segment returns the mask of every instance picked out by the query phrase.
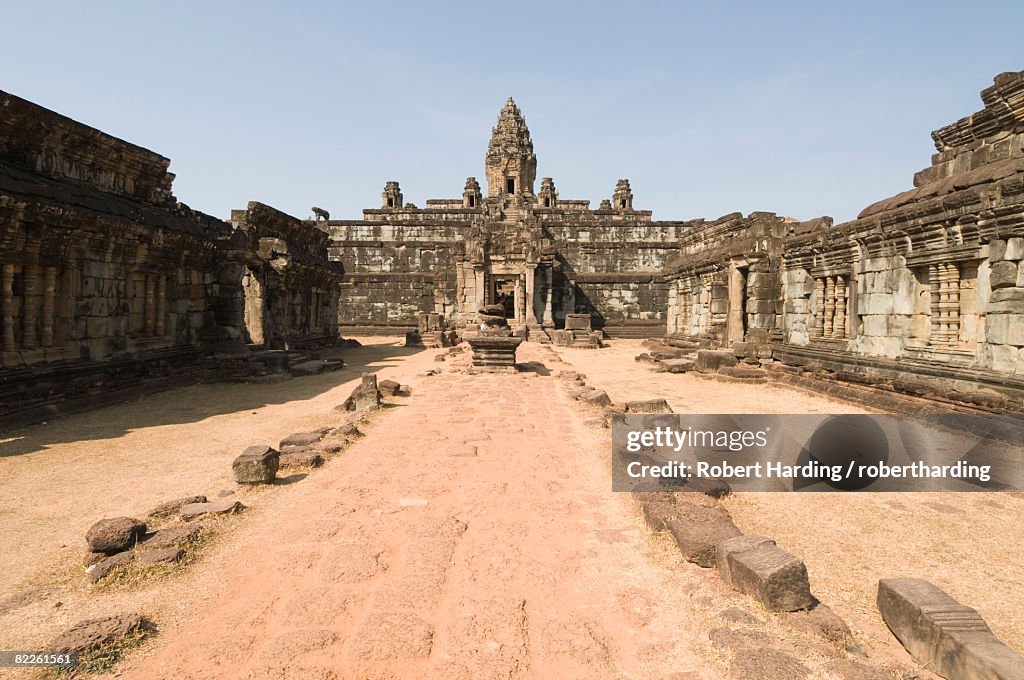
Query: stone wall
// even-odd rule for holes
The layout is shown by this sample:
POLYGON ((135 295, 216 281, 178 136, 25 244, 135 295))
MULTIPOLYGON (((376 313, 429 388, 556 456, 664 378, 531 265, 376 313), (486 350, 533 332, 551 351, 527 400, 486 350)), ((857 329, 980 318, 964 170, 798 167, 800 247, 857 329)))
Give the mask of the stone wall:
POLYGON ((706 339, 746 351, 750 343, 772 343, 775 360, 849 379, 919 394, 993 406, 1024 404, 1024 276, 1019 265, 1024 255, 1024 73, 1006 73, 981 94, 986 108, 932 134, 937 148, 931 167, 914 175, 915 188, 869 206, 853 221, 835 226, 826 218, 802 224, 756 213, 747 218, 733 214, 710 224, 699 225, 681 241, 681 251, 665 272, 670 283, 669 330, 683 336, 706 339))
POLYGON ((245 311, 246 340, 250 343, 268 349, 302 349, 334 344, 338 339, 339 288, 343 271, 342 265, 328 260, 327 234, 309 223, 257 202, 250 202, 245 210, 232 211, 232 226, 244 237, 245 267, 242 283, 245 311))
POLYGON ((77 399, 95 399, 97 393, 131 388, 153 377, 166 378, 176 367, 193 363, 203 352, 234 346, 241 339, 241 316, 238 306, 238 263, 231 261, 229 225, 178 203, 171 192, 172 175, 167 172, 168 159, 0 91, 0 393, 0 422, 31 411, 57 413, 77 399))

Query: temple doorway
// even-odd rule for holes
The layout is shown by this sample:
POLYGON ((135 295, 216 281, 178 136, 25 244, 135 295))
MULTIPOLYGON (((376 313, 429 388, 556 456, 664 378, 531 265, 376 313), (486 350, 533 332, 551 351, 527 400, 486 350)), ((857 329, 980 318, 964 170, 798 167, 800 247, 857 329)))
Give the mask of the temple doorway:
POLYGON ((516 281, 513 279, 494 279, 493 286, 493 303, 504 306, 506 318, 513 319, 516 315, 516 281))

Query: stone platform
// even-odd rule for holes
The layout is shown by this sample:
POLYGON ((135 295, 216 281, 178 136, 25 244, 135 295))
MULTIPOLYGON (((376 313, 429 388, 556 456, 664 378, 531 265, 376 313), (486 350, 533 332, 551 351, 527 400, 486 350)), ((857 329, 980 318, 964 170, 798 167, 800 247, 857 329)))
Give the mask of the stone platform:
POLYGON ((516 350, 523 341, 521 337, 480 335, 466 339, 473 350, 472 364, 475 369, 490 372, 515 372, 516 358, 516 350))

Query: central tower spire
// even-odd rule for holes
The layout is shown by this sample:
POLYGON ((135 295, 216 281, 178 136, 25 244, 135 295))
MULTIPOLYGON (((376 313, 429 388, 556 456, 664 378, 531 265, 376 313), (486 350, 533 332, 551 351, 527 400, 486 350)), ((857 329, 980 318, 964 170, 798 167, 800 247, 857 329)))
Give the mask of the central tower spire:
POLYGON ((497 198, 505 195, 532 196, 536 172, 536 159, 530 134, 520 110, 511 96, 500 112, 497 124, 493 129, 485 160, 488 197, 497 198))

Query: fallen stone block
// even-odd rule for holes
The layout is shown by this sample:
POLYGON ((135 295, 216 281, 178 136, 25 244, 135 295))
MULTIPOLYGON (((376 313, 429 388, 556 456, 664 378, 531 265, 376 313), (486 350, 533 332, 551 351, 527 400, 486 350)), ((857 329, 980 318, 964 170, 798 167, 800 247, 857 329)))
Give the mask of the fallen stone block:
POLYGON ((685 560, 705 568, 713 567, 716 563, 718 544, 724 540, 737 536, 741 533, 732 521, 727 511, 720 507, 712 507, 683 503, 676 506, 677 516, 666 520, 666 526, 685 560))
POLYGON ((659 361, 657 366, 665 372, 676 374, 688 372, 694 370, 695 361, 691 359, 678 358, 676 359, 668 359, 659 361))
POLYGON ((605 391, 595 389, 584 396, 582 400, 591 405, 601 407, 610 405, 612 403, 609 397, 605 391))
POLYGON ((372 410, 380 408, 381 402, 381 395, 378 387, 376 375, 371 373, 363 373, 360 385, 355 389, 345 401, 342 406, 345 411, 361 411, 372 410))
POLYGON ((243 484, 262 484, 271 483, 275 478, 279 465, 280 453, 269 446, 261 445, 247 447, 232 463, 232 469, 236 483, 243 484))
POLYGON ((321 429, 309 432, 293 433, 280 441, 279 446, 282 451, 289 447, 304 447, 321 441, 331 430, 331 428, 323 428, 321 429))
POLYGON ((83 653, 95 650, 118 641, 126 636, 146 631, 149 626, 148 622, 142 617, 136 614, 129 614, 88 620, 77 623, 52 641, 47 648, 56 651, 83 653))
POLYGON ((844 649, 852 640, 852 634, 847 624, 827 606, 821 603, 816 603, 810 610, 789 612, 780 615, 777 620, 790 628, 819 637, 839 650, 844 649))
POLYGON ((279 464, 281 468, 312 467, 319 467, 323 465, 324 459, 322 455, 316 451, 311 449, 304 449, 306 450, 294 451, 280 454, 279 464))
POLYGON ((394 397, 399 395, 401 391, 401 384, 392 380, 383 380, 378 383, 378 388, 382 395, 386 397, 394 397))
POLYGON ((143 566, 170 565, 178 563, 184 555, 184 550, 179 547, 170 547, 161 549, 142 551, 137 555, 137 563, 143 566))
POLYGON ((701 477, 694 477, 687 480, 686 484, 682 490, 687 492, 700 493, 718 499, 731 494, 731 486, 725 480, 712 479, 701 477))
POLYGON ((106 577, 118 569, 125 567, 132 562, 135 556, 133 551, 126 551, 110 556, 106 557, 98 561, 85 570, 88 575, 91 582, 95 583, 106 577))
POLYGON ((732 378, 744 380, 761 380, 766 379, 768 373, 764 370, 759 368, 736 366, 731 367, 724 367, 718 370, 718 374, 732 378))
POLYGON ((717 373, 721 368, 735 366, 739 363, 737 359, 730 351, 701 349, 703 350, 698 350, 694 366, 695 370, 701 373, 717 373))
POLYGON ((717 562, 720 576, 727 584, 759 601, 769 611, 778 612, 795 611, 812 607, 815 601, 810 592, 806 568, 802 560, 777 546, 771 539, 755 536, 738 536, 721 541, 718 545, 717 562))
MULTIPOLYGON (((147 549, 159 549, 173 547, 198 540, 202 530, 200 526, 190 525, 184 526, 174 526, 161 529, 146 537, 141 545, 147 549)), ((200 503, 206 503, 205 500, 200 503)))
POLYGON ((191 503, 202 503, 208 501, 206 496, 199 495, 197 496, 184 497, 161 503, 148 513, 150 517, 168 517, 177 514, 182 506, 191 503))
POLYGON ((183 506, 180 512, 181 517, 186 520, 190 520, 208 514, 233 514, 241 511, 245 507, 241 502, 229 499, 205 503, 190 504, 183 506))
POLYGON ((136 519, 128 517, 119 517, 115 518, 99 520, 90 527, 86 534, 86 541, 91 551, 109 554, 121 552, 132 548, 142 537, 146 532, 146 524, 136 519))
POLYGON ((998 639, 975 609, 960 604, 941 589, 927 581, 919 579, 881 579, 878 586, 877 605, 882 618, 896 637, 918 663, 949 680, 1024 680, 1024 657, 998 639))
POLYGON ((328 362, 321 360, 310 360, 301 362, 290 366, 289 369, 290 374, 297 377, 316 375, 324 372, 329 369, 328 362))
POLYGON ((637 400, 625 402, 625 413, 644 413, 648 414, 669 413, 673 413, 673 411, 665 399, 651 399, 647 400, 637 400))

